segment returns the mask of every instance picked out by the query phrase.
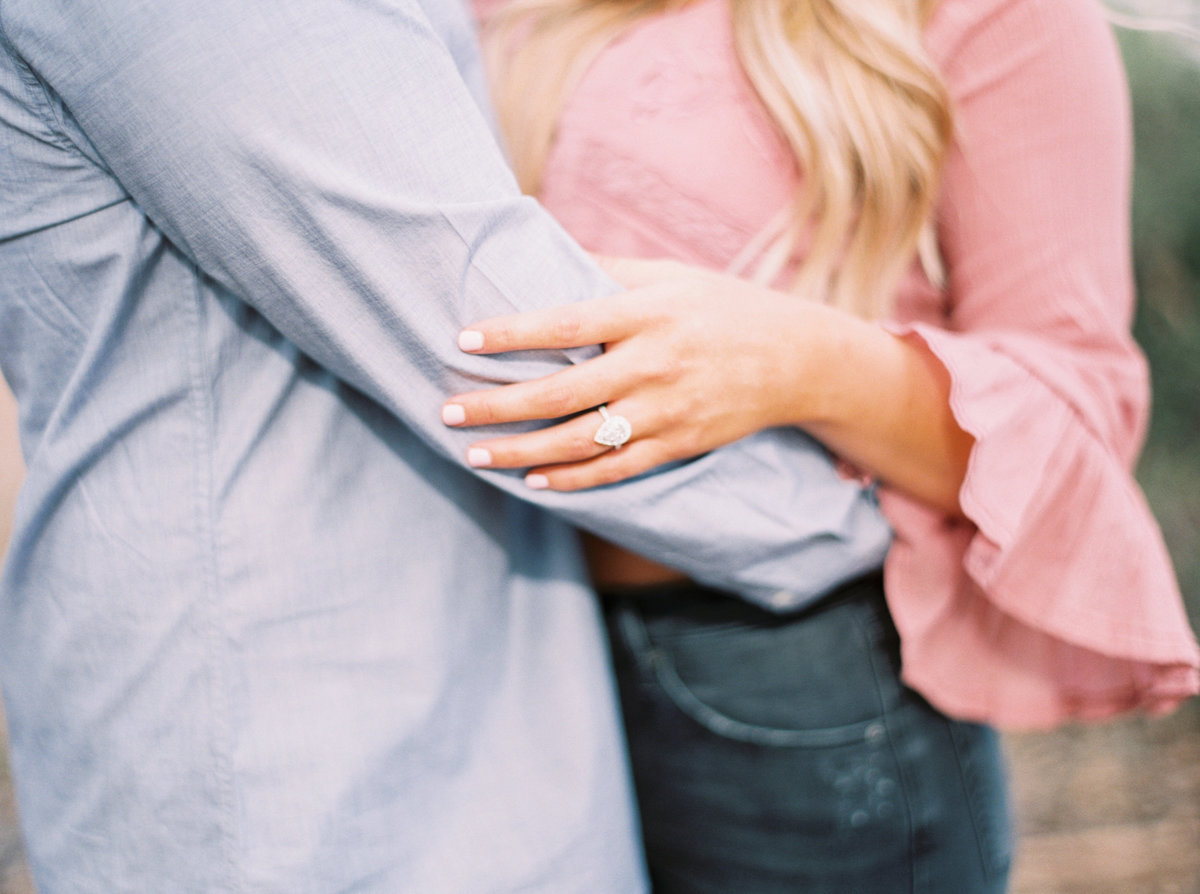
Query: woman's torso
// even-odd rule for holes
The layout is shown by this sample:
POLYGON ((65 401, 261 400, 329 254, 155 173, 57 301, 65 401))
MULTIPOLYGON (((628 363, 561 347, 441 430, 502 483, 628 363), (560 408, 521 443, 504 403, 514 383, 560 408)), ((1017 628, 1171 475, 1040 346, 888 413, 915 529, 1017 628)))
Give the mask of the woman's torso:
MULTIPOLYGON (((542 178, 539 200, 586 249, 603 255, 675 259, 714 269, 741 272, 754 257, 746 251, 793 201, 800 182, 790 151, 756 95, 736 55, 728 0, 698 0, 678 10, 643 19, 601 51, 566 97, 542 178)), ((680 575, 589 535, 586 544, 594 580, 605 587, 661 582, 680 575)), ((915 262, 896 302, 898 319, 936 321, 944 317, 940 295, 915 262)), ((496 7, 496 0, 476 0, 479 10, 496 7)))

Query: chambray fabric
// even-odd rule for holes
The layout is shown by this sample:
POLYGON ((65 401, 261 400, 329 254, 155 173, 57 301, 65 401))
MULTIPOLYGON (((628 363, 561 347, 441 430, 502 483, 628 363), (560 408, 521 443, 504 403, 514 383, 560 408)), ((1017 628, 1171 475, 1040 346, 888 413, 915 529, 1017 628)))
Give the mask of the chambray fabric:
POLYGON ((18 397, 27 474, 0 593, 0 664, 23 827, 40 892, 362 892, 599 894, 645 888, 599 613, 585 582, 571 524, 579 524, 778 611, 793 607, 880 563, 890 536, 869 494, 837 478, 821 449, 795 432, 770 432, 651 477, 580 495, 528 491, 516 474, 470 472, 461 461, 471 434, 442 427, 438 407, 454 391, 546 373, 588 352, 490 358, 461 355, 455 333, 473 319, 602 294, 613 287, 532 201, 519 197, 479 105, 482 79, 468 20, 457 3, 409 0, 206 0, 202 2, 3 0, 0 4, 0 366, 18 397))

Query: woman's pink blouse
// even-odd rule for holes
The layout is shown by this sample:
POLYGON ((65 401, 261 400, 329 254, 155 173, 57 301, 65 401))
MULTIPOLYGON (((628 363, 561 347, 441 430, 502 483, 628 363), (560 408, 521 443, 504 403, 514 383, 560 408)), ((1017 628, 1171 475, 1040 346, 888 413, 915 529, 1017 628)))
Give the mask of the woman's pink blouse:
MULTIPOLYGON (((1145 361, 1129 335, 1133 298, 1129 240, 1130 126, 1126 87, 1112 36, 1093 0, 944 0, 925 32, 927 50, 948 79, 959 133, 947 166, 937 221, 948 281, 940 291, 914 266, 898 298, 891 329, 937 356, 952 377, 951 407, 960 425, 976 439, 960 500, 968 522, 955 521, 885 486, 880 502, 896 533, 884 571, 889 604, 901 636, 905 681, 951 715, 1012 727, 1043 727, 1074 718, 1100 718, 1131 709, 1166 711, 1200 688, 1200 659, 1162 538, 1130 471, 1144 435, 1148 398, 1145 361)), ((542 202, 586 248, 604 254, 676 258, 724 270, 794 193, 798 180, 784 148, 734 58, 727 0, 701 0, 642 24, 601 53, 568 98, 545 174, 542 202)), ((483 15, 505 0, 476 0, 483 15)))

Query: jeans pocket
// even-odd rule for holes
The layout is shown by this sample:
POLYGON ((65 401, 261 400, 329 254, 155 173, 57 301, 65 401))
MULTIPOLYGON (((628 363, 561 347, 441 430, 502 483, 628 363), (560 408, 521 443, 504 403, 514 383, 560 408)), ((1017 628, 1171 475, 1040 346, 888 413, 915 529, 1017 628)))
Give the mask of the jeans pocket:
POLYGON ((879 624, 880 600, 859 597, 841 600, 797 616, 782 618, 765 614, 751 606, 728 605, 717 618, 703 611, 644 617, 636 606, 623 606, 617 613, 614 633, 634 658, 642 684, 656 687, 678 710, 714 734, 731 739, 767 745, 813 747, 844 745, 886 735, 881 716, 901 700, 901 688, 888 634, 891 624, 879 624))

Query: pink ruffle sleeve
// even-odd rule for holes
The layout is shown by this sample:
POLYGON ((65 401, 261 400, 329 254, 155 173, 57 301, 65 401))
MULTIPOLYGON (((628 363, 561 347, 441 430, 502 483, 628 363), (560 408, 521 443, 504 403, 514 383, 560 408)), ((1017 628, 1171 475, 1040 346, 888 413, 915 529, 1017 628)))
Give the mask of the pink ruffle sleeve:
POLYGON ((897 492, 881 488, 881 503, 897 534, 885 568, 887 596, 901 636, 905 679, 945 712, 1010 728, 1046 727, 1071 719, 1097 719, 1127 710, 1166 711, 1200 689, 1200 658, 1163 540, 1130 471, 1144 434, 1148 393, 1144 360, 1128 335, 1133 299, 1128 233, 1129 123, 1125 83, 1112 37, 1092 0, 987 0, 944 4, 928 32, 930 50, 943 65, 955 100, 960 144, 949 160, 938 228, 949 275, 947 320, 905 321, 903 301, 893 330, 937 356, 952 379, 951 406, 958 423, 976 439, 960 500, 967 522, 953 521, 897 492))

